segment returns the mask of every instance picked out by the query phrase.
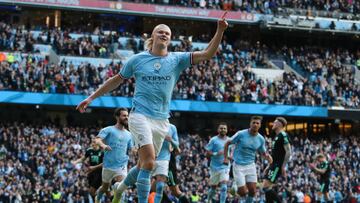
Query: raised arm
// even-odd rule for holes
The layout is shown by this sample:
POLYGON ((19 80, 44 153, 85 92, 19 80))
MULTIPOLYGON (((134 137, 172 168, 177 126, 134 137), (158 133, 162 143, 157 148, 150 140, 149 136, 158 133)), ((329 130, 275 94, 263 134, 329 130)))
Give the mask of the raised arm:
POLYGON ((228 26, 228 24, 225 18, 227 11, 226 11, 223 15, 221 19, 218 20, 216 33, 215 34, 212 39, 209 43, 206 49, 201 51, 197 51, 193 53, 193 63, 196 64, 202 61, 211 59, 216 53, 217 50, 221 41, 224 32, 228 26))
POLYGON ((105 81, 105 83, 101 86, 92 94, 87 98, 80 103, 76 108, 76 109, 82 113, 83 113, 89 104, 95 99, 111 91, 119 86, 123 81, 122 77, 118 74, 116 74, 116 75, 112 77, 105 81))

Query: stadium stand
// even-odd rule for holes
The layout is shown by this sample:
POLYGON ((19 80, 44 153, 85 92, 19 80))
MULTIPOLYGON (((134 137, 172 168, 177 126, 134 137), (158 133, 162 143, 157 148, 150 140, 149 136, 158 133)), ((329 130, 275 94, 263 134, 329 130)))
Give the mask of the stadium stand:
MULTIPOLYGON (((52 199, 51 194, 56 190, 60 191, 62 202, 75 202, 88 201, 89 195, 87 190, 86 171, 80 164, 75 166, 70 163, 74 159, 81 156, 90 144, 90 139, 98 133, 99 128, 87 128, 71 126, 61 127, 51 123, 34 125, 17 122, 13 123, 0 123, 0 179, 0 201, 7 202, 48 202, 52 199)), ((360 201, 360 196, 358 171, 360 156, 359 137, 353 136, 344 137, 337 142, 332 143, 326 139, 320 140, 305 138, 301 133, 292 136, 292 141, 294 153, 288 167, 288 183, 277 185, 278 191, 286 202, 302 202, 300 198, 310 197, 314 201, 320 198, 315 194, 319 187, 316 180, 316 176, 307 165, 316 153, 326 153, 331 163, 331 179, 330 194, 332 198, 342 198, 343 202, 360 201)), ((177 166, 179 170, 179 180, 181 180, 181 187, 189 196, 196 192, 201 198, 201 202, 206 201, 209 174, 208 167, 209 161, 205 156, 205 147, 210 135, 188 134, 183 134, 180 138, 182 153, 177 159, 177 166)), ((262 172, 266 165, 258 156, 257 163, 262 172)), ((135 197, 133 190, 129 190, 127 197, 130 203, 135 197)), ((264 202, 264 194, 259 191, 258 202, 264 202)), ((237 197, 230 197, 228 202, 235 202, 237 197)), ((134 157, 131 157, 130 166, 135 163, 134 157)), ((266 137, 268 147, 272 138, 266 137)))
MULTIPOLYGON (((168 5, 163 8, 190 8, 185 12, 224 10, 239 11, 243 14, 248 13, 252 20, 248 21, 239 15, 235 15, 233 31, 240 36, 225 36, 215 57, 209 61, 195 65, 182 72, 173 92, 173 99, 218 102, 229 102, 259 104, 294 105, 325 107, 327 113, 340 107, 341 120, 332 114, 319 118, 315 114, 308 117, 290 117, 291 122, 301 120, 302 129, 289 131, 294 152, 288 167, 286 181, 279 181, 275 188, 285 202, 320 202, 317 175, 312 172, 308 165, 317 153, 326 154, 331 166, 330 198, 336 202, 360 202, 360 138, 357 132, 360 104, 360 51, 357 45, 359 37, 360 0, 260 0, 256 1, 242 0, 151 0, 121 1, 109 0, 114 2, 106 12, 101 11, 88 18, 90 24, 75 26, 80 20, 68 23, 75 27, 67 26, 70 14, 86 15, 92 12, 82 8, 68 13, 53 5, 43 8, 14 3, 13 7, 0 6, 0 17, 8 15, 7 19, 28 25, 11 24, 5 20, 0 20, 0 91, 35 92, 49 94, 71 94, 90 95, 107 79, 119 73, 125 62, 129 57, 144 50, 144 43, 149 35, 144 33, 150 24, 163 20, 179 20, 172 16, 167 19, 165 12, 156 17, 137 17, 129 24, 140 21, 144 29, 126 32, 125 26, 110 25, 106 22, 119 18, 125 21, 130 17, 128 10, 119 11, 122 2, 168 5), (353 132, 349 135, 336 135, 334 140, 332 129, 339 122, 350 123, 353 132), (18 19, 33 14, 40 18, 33 25, 18 19), (53 29, 52 21, 62 21, 62 25, 53 29), (290 33, 295 27, 304 30, 290 33), (323 129, 319 123, 328 129, 318 136, 323 129), (333 40, 335 45, 324 46, 333 40), (102 30, 107 27, 118 31, 102 30), (103 18, 97 22, 96 15, 103 18), (50 22, 43 23, 48 16, 50 22), (49 59, 55 55, 58 60, 49 59), (62 13, 56 17, 55 12, 62 13), (317 40, 321 42, 310 45, 317 40), (288 34, 285 40, 281 38, 288 34)), ((86 165, 72 165, 71 161, 83 155, 92 137, 96 136, 100 128, 95 126, 104 125, 106 119, 104 107, 94 107, 84 114, 75 113, 70 107, 35 104, 36 112, 31 113, 33 106, 5 102, 0 104, 4 110, 0 119, 0 203, 15 202, 52 202, 55 194, 60 194, 60 202, 91 202, 86 179, 86 165), (23 121, 21 110, 27 111, 26 119, 43 114, 65 120, 71 118, 65 125, 55 124, 40 116, 29 123, 23 121), (88 127, 77 126, 81 118, 88 127), (88 120, 98 124, 89 127, 88 120)), ((199 197, 199 202, 206 202, 209 182, 209 161, 205 156, 205 146, 212 135, 209 131, 209 124, 224 118, 241 123, 247 115, 242 112, 222 113, 200 113, 193 110, 189 112, 172 112, 173 119, 181 120, 180 148, 183 152, 176 158, 181 190, 189 196, 199 197)), ((182 34, 182 29, 196 28, 195 24, 189 27, 179 24, 186 22, 206 22, 216 15, 199 16, 183 14, 181 18, 189 17, 188 21, 176 21, 180 28, 174 32, 169 51, 191 51, 203 49, 211 38, 209 33, 198 33, 193 36, 182 34)), ((133 97, 135 84, 133 79, 129 79, 107 96, 133 97)), ((267 163, 258 156, 256 160, 260 179, 264 178, 262 173, 267 163)), ((126 195, 127 202, 136 202, 136 189, 131 188, 126 195)), ((256 202, 265 202, 265 196, 259 184, 256 202)), ((239 203, 239 198, 228 194, 228 202, 239 203)), ((266 128, 266 141, 268 150, 272 141, 266 128)), ((129 168, 135 164, 136 157, 131 157, 129 168)), ((65 4, 73 1, 58 1, 65 4)))
MULTIPOLYGON (((174 90, 172 98, 203 101, 236 102, 297 105, 318 106, 338 106, 352 108, 359 108, 359 102, 360 87, 355 78, 356 65, 359 59, 357 55, 348 50, 336 50, 306 46, 298 48, 284 47, 274 50, 259 42, 252 44, 246 41, 239 41, 231 45, 224 40, 216 57, 207 62, 193 66, 182 74, 174 90), (300 78, 296 74, 284 72, 280 79, 274 80, 261 78, 254 74, 253 68, 260 67, 266 67, 271 52, 284 56, 291 66, 304 72, 306 78, 300 78)), ((3 59, 0 66, 0 89, 33 92, 78 94, 89 95, 108 78, 118 73, 124 62, 113 61, 109 64, 99 63, 98 65, 83 63, 74 65, 71 60, 63 60, 58 64, 49 64, 46 59, 37 59, 33 54, 26 57, 18 57, 13 61, 3 59)), ((40 53, 33 48, 35 43, 51 44, 58 54, 74 56, 106 57, 113 56, 120 48, 133 51, 133 54, 143 50, 144 37, 137 38, 130 34, 120 34, 116 33, 100 34, 96 36, 83 34, 71 34, 67 31, 53 30, 46 32, 31 32, 21 29, 17 29, 2 22, 0 25, 1 41, 0 51, 19 51, 23 53, 40 53)), ((186 39, 176 40, 170 49, 174 51, 189 51, 202 48, 202 43, 194 43, 186 39)), ((134 89, 134 81, 129 80, 111 94, 115 96, 132 96, 134 89)), ((206 39, 205 35, 198 38, 206 39)))
POLYGON ((334 11, 350 13, 357 14, 360 12, 360 5, 358 1, 341 1, 333 0, 329 1, 303 0, 298 1, 296 0, 283 1, 277 0, 263 0, 259 1, 237 0, 213 0, 209 1, 203 0, 190 1, 184 0, 160 0, 156 1, 152 0, 138 0, 137 3, 151 3, 160 4, 181 6, 190 7, 197 7, 211 9, 217 9, 241 11, 254 12, 268 14, 273 13, 276 9, 281 8, 309 9, 313 10, 334 11))

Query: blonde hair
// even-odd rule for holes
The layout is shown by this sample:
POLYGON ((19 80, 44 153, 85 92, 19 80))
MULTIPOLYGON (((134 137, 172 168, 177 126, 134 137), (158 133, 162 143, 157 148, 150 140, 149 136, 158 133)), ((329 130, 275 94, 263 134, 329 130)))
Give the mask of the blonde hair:
POLYGON ((152 38, 154 31, 155 33, 155 30, 161 27, 165 27, 169 29, 171 31, 169 27, 167 25, 163 24, 160 24, 156 26, 155 27, 152 32, 151 37, 146 40, 145 43, 145 49, 148 50, 152 50, 153 46, 153 36, 152 38))
POLYGON ((153 38, 151 37, 149 38, 145 41, 145 49, 148 50, 152 50, 153 42, 153 38))

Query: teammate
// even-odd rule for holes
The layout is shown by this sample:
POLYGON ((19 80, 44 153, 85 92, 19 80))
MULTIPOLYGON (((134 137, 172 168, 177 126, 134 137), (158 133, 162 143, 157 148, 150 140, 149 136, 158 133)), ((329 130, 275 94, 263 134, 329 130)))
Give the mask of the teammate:
POLYGON ((270 203, 276 202, 279 203, 283 201, 281 199, 272 188, 273 185, 281 174, 286 179, 286 165, 290 158, 291 154, 291 147, 288 136, 284 129, 286 127, 287 123, 286 119, 282 117, 277 117, 273 123, 272 130, 275 131, 276 135, 272 142, 272 151, 273 163, 269 167, 265 169, 265 179, 263 184, 263 188, 265 192, 266 202, 270 203))
POLYGON ((310 164, 310 167, 315 173, 320 174, 320 179, 319 184, 320 182, 320 188, 319 197, 322 197, 323 194, 326 202, 330 202, 329 192, 330 180, 331 171, 329 162, 327 160, 324 154, 318 154, 316 157, 316 166, 314 163, 310 164))
POLYGON ((87 172, 87 176, 89 187, 90 185, 89 191, 92 197, 94 198, 96 193, 96 190, 100 187, 102 182, 101 177, 102 169, 102 165, 104 153, 103 152, 96 143, 94 138, 93 140, 92 138, 91 146, 86 151, 84 156, 72 162, 73 165, 77 165, 79 163, 83 162, 88 159, 89 159, 89 165, 87 172))
MULTIPOLYGON (((185 196, 180 190, 177 184, 176 165, 175 154, 180 153, 179 146, 179 141, 176 126, 171 124, 170 123, 169 133, 166 137, 161 149, 159 155, 156 160, 156 167, 152 175, 155 177, 155 188, 156 193, 154 198, 154 202, 156 203, 165 201, 163 197, 166 199, 168 199, 164 191, 165 184, 166 180, 172 194, 178 198, 180 203, 189 203, 189 200, 185 196)), ((119 184, 117 182, 115 185, 115 191, 118 196, 122 196, 122 194, 126 188, 133 185, 124 185, 125 180, 119 184)), ((113 203, 117 203, 119 201, 113 201, 113 203)))
POLYGON ((147 50, 138 54, 132 56, 124 65, 119 73, 109 79, 98 89, 91 95, 76 107, 80 112, 84 112, 85 108, 96 98, 116 88, 125 80, 134 76, 136 83, 132 109, 129 118, 129 128, 134 138, 135 143, 138 147, 139 160, 138 165, 132 168, 129 172, 129 178, 126 185, 132 185, 135 179, 138 192, 138 199, 139 203, 146 203, 148 200, 148 195, 150 191, 150 185, 151 171, 155 166, 155 158, 161 148, 164 139, 169 130, 169 109, 172 92, 182 70, 202 61, 211 59, 216 53, 222 38, 224 31, 229 26, 225 18, 226 11, 222 18, 218 20, 216 33, 205 50, 192 52, 168 52, 167 48, 170 43, 171 35, 171 30, 167 25, 163 24, 157 25, 154 29, 150 38, 146 42, 146 46, 147 50))
POLYGON ((230 164, 224 164, 224 145, 229 139, 227 135, 227 123, 220 123, 217 130, 219 135, 212 137, 209 142, 206 146, 206 156, 211 157, 210 168, 210 188, 208 192, 208 197, 207 201, 212 202, 216 192, 216 188, 220 185, 220 203, 225 203, 227 196, 227 183, 229 179, 230 164))
POLYGON ((169 163, 171 155, 170 152, 174 148, 178 148, 179 146, 179 141, 176 126, 170 124, 169 133, 166 137, 159 154, 156 160, 156 166, 153 175, 155 177, 156 193, 154 203, 160 203, 162 199, 166 181, 167 181, 169 170, 169 163))
POLYGON ((250 128, 248 129, 239 131, 225 143, 224 164, 229 164, 228 153, 229 145, 235 144, 235 147, 233 157, 234 161, 233 166, 233 171, 235 182, 238 188, 238 193, 241 197, 245 197, 247 194, 246 203, 250 203, 254 201, 254 199, 256 192, 257 175, 255 161, 255 155, 258 150, 264 158, 271 164, 272 162, 272 158, 266 151, 265 144, 265 140, 263 136, 258 132, 261 126, 262 117, 258 116, 252 116, 250 123, 250 128))
MULTIPOLYGON (((117 108, 114 113, 117 122, 115 125, 106 127, 101 130, 95 140, 96 143, 105 151, 103 164, 102 177, 102 186, 97 190, 96 195, 95 202, 100 202, 102 197, 108 190, 112 180, 119 182, 123 180, 127 176, 128 158, 128 151, 133 148, 133 143, 130 132, 125 128, 128 124, 128 113, 127 109, 123 108, 117 108)), ((119 198, 118 196, 113 198, 119 198)))
MULTIPOLYGON (((178 181, 177 176, 176 157, 177 155, 181 153, 180 149, 178 146, 176 149, 175 147, 171 153, 169 165, 169 169, 167 185, 168 185, 171 192, 179 201, 179 203, 190 203, 189 199, 188 199, 184 193, 180 190, 178 181)), ((166 202, 164 201, 162 201, 162 203, 166 202)))

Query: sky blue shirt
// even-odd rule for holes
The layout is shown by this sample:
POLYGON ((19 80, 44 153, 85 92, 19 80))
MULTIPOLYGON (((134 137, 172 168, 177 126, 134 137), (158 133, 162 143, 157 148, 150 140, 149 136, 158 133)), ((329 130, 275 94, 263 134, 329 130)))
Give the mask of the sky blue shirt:
POLYGON ((129 157, 128 156, 128 150, 132 148, 133 147, 133 143, 130 132, 126 130, 121 130, 114 126, 109 126, 105 128, 104 128, 99 132, 98 137, 99 137, 103 140, 105 144, 110 146, 112 150, 110 151, 105 151, 104 156, 103 163, 103 167, 109 169, 117 169, 124 166, 127 166, 129 157))
POLYGON ((234 160, 236 164, 241 165, 248 165, 254 163, 255 161, 256 152, 258 151, 262 153, 264 153, 266 150, 264 137, 260 134, 259 133, 255 136, 254 136, 250 134, 248 129, 244 130, 242 130, 237 132, 234 136, 230 138, 231 140, 231 144, 234 144, 235 146, 233 157, 234 160))
MULTIPOLYGON (((211 138, 209 142, 206 146, 205 149, 214 153, 214 152, 218 153, 216 152, 224 151, 224 146, 228 139, 229 139, 227 136, 223 139, 218 136, 215 136, 211 138)), ((213 155, 211 156, 210 167, 211 170, 218 170, 225 169, 230 167, 230 164, 227 165, 223 164, 224 160, 224 155, 222 154, 220 155, 213 155)))
POLYGON ((169 134, 172 138, 172 142, 171 143, 165 140, 164 141, 162 147, 156 160, 168 160, 169 162, 171 154, 170 153, 170 146, 171 144, 173 148, 178 148, 179 144, 179 142, 177 130, 176 126, 170 123, 169 134))
POLYGON ((137 112, 155 119, 165 119, 169 118, 171 96, 176 83, 182 70, 191 66, 191 52, 169 52, 167 56, 162 57, 152 55, 149 51, 145 51, 131 57, 125 64, 120 71, 120 75, 124 78, 128 78, 135 77, 135 91, 132 103, 135 112, 137 112))

